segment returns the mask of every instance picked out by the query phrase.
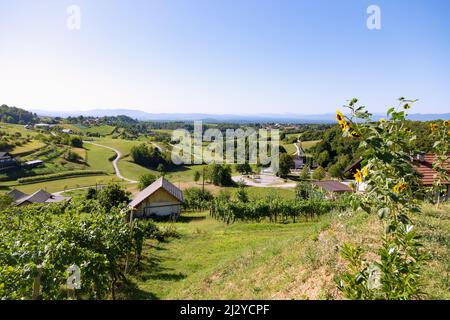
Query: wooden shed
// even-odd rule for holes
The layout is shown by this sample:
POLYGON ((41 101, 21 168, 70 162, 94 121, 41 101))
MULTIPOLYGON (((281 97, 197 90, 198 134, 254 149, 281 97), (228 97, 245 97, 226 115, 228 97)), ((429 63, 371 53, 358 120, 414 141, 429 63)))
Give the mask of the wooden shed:
POLYGON ((181 212, 181 206, 184 200, 182 191, 167 180, 165 178, 161 177, 137 195, 129 205, 134 211, 135 217, 167 216, 174 218, 177 218, 181 212))

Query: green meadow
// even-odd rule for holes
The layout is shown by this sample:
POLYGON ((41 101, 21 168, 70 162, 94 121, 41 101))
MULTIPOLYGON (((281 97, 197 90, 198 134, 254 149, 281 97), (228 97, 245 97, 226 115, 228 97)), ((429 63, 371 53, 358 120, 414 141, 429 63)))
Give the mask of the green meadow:
MULTIPOLYGON (((132 272, 131 283, 121 289, 120 297, 124 299, 324 299, 343 299, 336 287, 335 279, 345 270, 345 264, 341 258, 337 249, 344 243, 360 244, 369 254, 377 249, 381 244, 377 235, 383 227, 377 216, 359 212, 338 215, 331 213, 315 221, 285 224, 264 222, 260 223, 248 223, 238 222, 229 225, 211 218, 206 211, 199 213, 184 213, 178 223, 157 223, 160 227, 178 230, 179 237, 160 243, 153 239, 145 243, 143 263, 140 269, 132 272)), ((422 278, 426 299, 449 299, 448 276, 450 269, 450 244, 448 240, 450 221, 446 216, 450 209, 448 204, 438 210, 433 206, 423 205, 423 213, 414 217, 419 234, 423 237, 425 250, 433 256, 424 266, 422 278)))

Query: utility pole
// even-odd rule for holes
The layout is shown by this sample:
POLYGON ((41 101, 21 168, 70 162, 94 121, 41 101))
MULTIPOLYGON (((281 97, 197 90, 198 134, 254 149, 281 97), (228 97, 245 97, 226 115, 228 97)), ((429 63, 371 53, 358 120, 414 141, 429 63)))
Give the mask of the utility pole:
POLYGON ((203 167, 202 180, 202 192, 204 195, 205 180, 205 166, 203 167))

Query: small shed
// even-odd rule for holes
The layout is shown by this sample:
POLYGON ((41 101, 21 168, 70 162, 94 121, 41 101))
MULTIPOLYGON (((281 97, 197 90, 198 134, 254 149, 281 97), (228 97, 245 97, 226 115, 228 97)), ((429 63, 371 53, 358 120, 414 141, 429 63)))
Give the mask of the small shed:
POLYGON ((37 167, 42 165, 45 163, 41 160, 31 160, 33 161, 29 161, 25 162, 25 166, 31 168, 37 167))
POLYGON ((135 217, 167 216, 175 219, 181 214, 181 206, 184 201, 184 199, 182 191, 163 177, 161 177, 142 191, 131 201, 129 205, 134 211, 135 217))

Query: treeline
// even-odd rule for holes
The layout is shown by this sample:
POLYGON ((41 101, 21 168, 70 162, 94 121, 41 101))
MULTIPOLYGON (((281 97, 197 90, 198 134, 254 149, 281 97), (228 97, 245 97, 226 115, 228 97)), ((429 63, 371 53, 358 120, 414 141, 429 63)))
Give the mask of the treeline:
POLYGON ((34 123, 39 119, 37 115, 28 111, 15 107, 10 107, 4 104, 0 106, 0 122, 2 122, 14 124, 21 124, 34 123))

